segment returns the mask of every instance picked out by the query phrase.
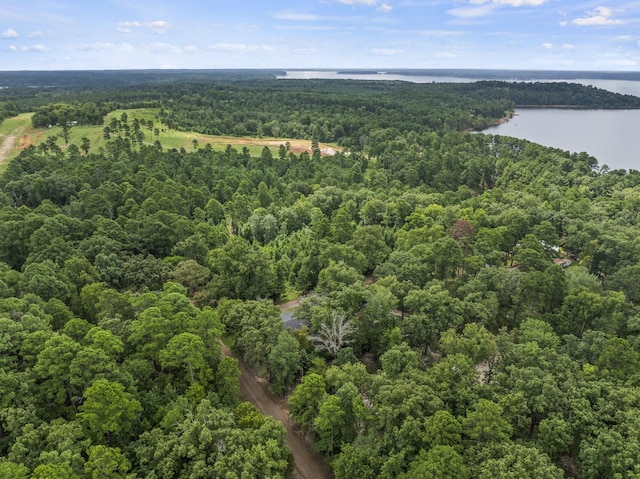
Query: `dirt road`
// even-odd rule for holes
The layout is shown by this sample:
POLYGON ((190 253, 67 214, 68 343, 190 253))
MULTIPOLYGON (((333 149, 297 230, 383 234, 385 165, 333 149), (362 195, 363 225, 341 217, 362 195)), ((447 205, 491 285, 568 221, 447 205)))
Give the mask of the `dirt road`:
POLYGON ((11 151, 14 146, 16 140, 16 136, 10 135, 5 137, 0 145, 0 164, 4 163, 4 162, 9 155, 11 151))
POLYGON ((282 422, 286 429, 286 441, 294 459, 294 476, 298 479, 331 479, 332 475, 321 457, 315 453, 307 440, 294 426, 288 415, 284 399, 276 398, 269 390, 266 384, 257 380, 256 376, 246 365, 242 359, 234 356, 228 347, 222 344, 222 351, 225 356, 236 357, 242 374, 240 381, 240 394, 255 406, 262 413, 282 422))

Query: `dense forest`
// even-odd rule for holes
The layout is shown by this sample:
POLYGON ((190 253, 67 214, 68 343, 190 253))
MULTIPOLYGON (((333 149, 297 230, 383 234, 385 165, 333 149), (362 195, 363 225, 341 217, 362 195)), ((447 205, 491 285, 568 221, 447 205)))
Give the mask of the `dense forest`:
MULTIPOLYGON (((293 467, 282 424, 262 414, 238 396, 240 372, 237 359, 221 354, 221 340, 269 382, 273 394, 287 398, 290 413, 340 479, 355 478, 631 478, 640 476, 640 172, 601 169, 587 153, 571 154, 518 139, 468 132, 480 118, 494 122, 521 101, 505 95, 508 90, 528 99, 544 86, 551 104, 635 105, 636 99, 565 84, 410 85, 398 82, 300 82, 250 78, 244 81, 151 83, 124 91, 97 89, 93 104, 98 112, 150 103, 159 107, 158 126, 210 132, 331 140, 344 146, 333 155, 264 148, 260 157, 230 145, 223 151, 195 143, 192 150, 165 148, 136 118, 134 109, 114 122, 105 148, 69 144, 56 137, 24 149, 0 178, 0 476, 15 478, 137 478, 141 479, 286 477, 293 467), (277 303, 300 296, 299 330, 285 327, 277 303)), ((28 102, 19 93, 9 111, 62 112, 66 123, 89 102, 89 92, 69 89, 51 94, 34 91, 28 102)))

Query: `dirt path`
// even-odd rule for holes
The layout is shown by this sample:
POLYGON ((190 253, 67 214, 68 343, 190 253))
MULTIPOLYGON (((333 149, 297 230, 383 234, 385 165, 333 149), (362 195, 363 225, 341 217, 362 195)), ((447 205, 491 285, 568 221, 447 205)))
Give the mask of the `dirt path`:
POLYGON ((16 141, 16 136, 10 135, 5 137, 0 145, 0 166, 7 159, 16 141))
POLYGON ((299 299, 295 299, 278 305, 281 311, 287 311, 295 308, 299 306, 301 302, 301 300, 299 299))
POLYGON ((298 479, 331 479, 332 475, 321 457, 313 451, 312 447, 300 431, 295 428, 289 417, 284 400, 274 397, 265 383, 258 381, 255 375, 246 365, 242 359, 235 357, 227 346, 221 344, 223 355, 237 358, 242 375, 240 379, 240 394, 255 406, 262 413, 282 422, 286 429, 286 441, 294 459, 294 477, 298 479))

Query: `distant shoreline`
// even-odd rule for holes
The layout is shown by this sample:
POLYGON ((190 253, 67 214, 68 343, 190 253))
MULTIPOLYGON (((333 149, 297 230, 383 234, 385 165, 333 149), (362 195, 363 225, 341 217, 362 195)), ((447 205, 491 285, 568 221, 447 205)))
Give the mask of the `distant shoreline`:
POLYGON ((364 69, 335 70, 325 69, 291 69, 290 71, 334 71, 340 75, 358 74, 363 75, 387 75, 426 76, 440 76, 466 78, 471 79, 498 80, 502 79, 527 81, 534 80, 571 80, 582 79, 615 80, 640 81, 640 72, 592 71, 568 71, 546 70, 505 70, 483 69, 364 69))

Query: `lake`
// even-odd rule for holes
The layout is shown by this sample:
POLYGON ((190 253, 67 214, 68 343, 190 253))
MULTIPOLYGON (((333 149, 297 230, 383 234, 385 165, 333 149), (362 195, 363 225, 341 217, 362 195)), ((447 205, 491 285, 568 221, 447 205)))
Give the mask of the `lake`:
POLYGON ((633 169, 640 170, 640 110, 592 110, 548 109, 519 109, 513 118, 500 125, 486 129, 484 133, 496 134, 515 137, 573 152, 586 152, 597 159, 600 166, 605 164, 612 169, 633 169))
MULTIPOLYGON (((572 152, 586 152, 597 159, 599 165, 606 165, 611 169, 640 169, 640 110, 583 110, 561 109, 518 109, 515 116, 509 121, 483 131, 487 133, 517 137, 547 146, 558 148, 572 152)), ((484 78, 444 75, 404 75, 396 73, 340 73, 336 71, 316 70, 300 71, 287 71, 287 75, 281 78, 301 79, 310 78, 371 80, 399 80, 417 83, 444 82, 473 82, 484 78)), ((618 93, 640 96, 640 81, 636 81, 612 78, 598 79, 573 77, 567 72, 563 78, 545 78, 535 77, 527 78, 525 71, 523 76, 518 76, 517 81, 564 81, 590 85, 618 93)), ((485 79, 496 79, 488 75, 485 79)), ((507 77, 497 79, 509 80, 507 77)))

